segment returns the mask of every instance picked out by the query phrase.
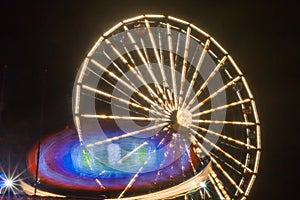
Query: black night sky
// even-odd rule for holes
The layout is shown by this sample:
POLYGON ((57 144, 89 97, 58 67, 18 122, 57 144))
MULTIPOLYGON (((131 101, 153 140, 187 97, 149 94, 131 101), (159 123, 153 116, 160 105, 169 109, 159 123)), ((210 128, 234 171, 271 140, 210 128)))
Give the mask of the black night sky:
POLYGON ((288 1, 214 1, 186 0, 178 1, 160 0, 137 1, 129 0, 119 1, 113 0, 105 1, 101 0, 95 1, 64 0, 58 1, 32 1, 0 0, 0 88, 3 93, 3 99, 2 120, 0 126, 0 154, 2 163, 10 155, 12 162, 24 161, 25 151, 29 149, 40 137, 73 124, 71 108, 72 87, 78 69, 85 56, 101 34, 121 20, 141 14, 162 14, 171 15, 185 20, 194 23, 212 36, 229 52, 245 74, 256 101, 261 122, 262 130, 262 153, 260 170, 249 197, 253 200, 278 199, 299 199, 299 194, 297 190, 299 182, 299 127, 298 129, 300 107, 299 106, 299 61, 298 57, 299 41, 299 7, 288 1), (2 81, 4 72, 6 70, 6 80, 2 81), (43 93, 45 93, 44 104, 42 99, 43 93), (41 114, 44 120, 41 126, 41 114), (43 106, 43 114, 40 113, 43 106))

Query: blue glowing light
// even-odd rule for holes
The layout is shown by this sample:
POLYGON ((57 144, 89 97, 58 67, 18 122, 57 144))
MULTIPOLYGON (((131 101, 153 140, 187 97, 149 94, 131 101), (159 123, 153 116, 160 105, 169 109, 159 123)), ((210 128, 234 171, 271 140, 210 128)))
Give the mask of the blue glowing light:
MULTIPOLYGON (((41 146, 39 168, 39 176, 41 182, 56 186, 61 188, 65 188, 73 190, 94 191, 121 190, 125 188, 138 170, 139 172, 139 177, 132 186, 133 189, 142 189, 149 188, 149 185, 158 186, 167 184, 170 180, 170 176, 174 177, 174 181, 178 178, 182 177, 183 173, 188 176, 193 174, 190 163, 189 152, 184 153, 179 159, 173 161, 170 165, 161 167, 161 163, 172 159, 172 157, 162 151, 156 151, 160 139, 152 138, 140 138, 130 137, 121 139, 115 142, 87 149, 84 145, 80 145, 77 133, 75 129, 66 129, 51 136, 42 141, 41 146)), ((29 171, 33 174, 35 174, 37 146, 32 149, 28 156, 29 171)))

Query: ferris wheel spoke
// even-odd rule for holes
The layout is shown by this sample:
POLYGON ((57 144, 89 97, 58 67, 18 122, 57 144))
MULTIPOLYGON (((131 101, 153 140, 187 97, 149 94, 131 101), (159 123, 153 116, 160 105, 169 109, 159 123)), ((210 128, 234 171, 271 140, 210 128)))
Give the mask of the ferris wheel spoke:
MULTIPOLYGON (((103 53, 110 61, 113 65, 122 75, 122 76, 126 78, 126 79, 131 85, 133 87, 137 90, 138 90, 134 84, 127 76, 123 71, 113 60, 104 50, 103 53)), ((111 44, 109 40, 106 40, 106 43, 110 44, 111 48, 114 49, 114 50, 119 57, 120 55, 120 53, 116 50, 114 46, 112 45, 111 44)), ((123 59, 125 58, 123 57, 122 57, 123 59)))
POLYGON ((164 94, 164 92, 157 80, 155 76, 154 75, 152 67, 150 62, 150 58, 149 58, 147 50, 144 43, 143 39, 141 39, 141 41, 144 53, 146 57, 146 66, 147 66, 146 68, 148 72, 149 73, 151 78, 155 84, 156 89, 158 90, 160 94, 163 94, 164 99, 166 98, 164 94))
POLYGON ((126 138, 132 136, 148 131, 155 129, 157 129, 166 125, 168 123, 161 123, 161 124, 149 126, 149 127, 135 131, 129 132, 119 136, 117 136, 103 140, 93 143, 89 144, 87 144, 87 147, 91 147, 97 145, 99 145, 110 142, 124 138, 126 138))
POLYGON ((167 114, 168 114, 165 110, 156 103, 154 102, 142 93, 140 91, 136 91, 135 88, 134 88, 123 80, 121 79, 112 72, 107 69, 99 63, 96 61, 92 59, 91 62, 101 69, 107 73, 108 73, 108 75, 117 80, 122 84, 133 92, 135 92, 146 101, 152 105, 157 108, 161 111, 166 113, 167 114))
POLYGON ((220 152, 225 156, 231 160, 233 161, 244 169, 245 169, 251 173, 253 173, 253 171, 238 160, 231 155, 215 144, 209 140, 205 137, 200 134, 196 131, 190 128, 188 129, 191 130, 194 134, 202 139, 206 142, 211 146, 220 152))
POLYGON ((88 67, 87 66, 87 70, 88 70, 96 76, 105 82, 112 87, 117 90, 124 95, 128 97, 137 104, 141 105, 140 102, 139 102, 132 97, 130 96, 126 93, 117 87, 115 87, 112 83, 101 76, 98 75, 98 74, 88 67))
MULTIPOLYGON (((140 116, 148 117, 149 116, 145 114, 137 111, 135 110, 130 109, 116 104, 114 104, 114 106, 119 108, 125 110, 132 112, 140 116)), ((84 95, 94 99, 98 101, 100 101, 110 105, 112 105, 112 103, 113 102, 109 101, 96 97, 92 96, 84 92, 82 92, 82 95, 84 95)), ((155 116, 157 116, 157 113, 153 112, 151 113, 155 116)))
POLYGON ((226 62, 227 56, 224 56, 218 63, 214 69, 203 83, 197 91, 196 93, 190 102, 187 104, 186 109, 189 109, 192 104, 193 104, 203 91, 211 79, 216 73, 220 68, 222 65, 223 67, 225 60, 226 62))
MULTIPOLYGON (((147 89, 149 93, 152 97, 152 98, 157 99, 162 105, 163 103, 163 102, 153 90, 145 80, 142 74, 139 70, 137 66, 131 66, 125 57, 121 55, 121 53, 108 41, 110 40, 106 40, 111 46, 112 48, 121 59, 126 66, 127 64, 128 69, 132 71, 138 79, 147 89)), ((131 83, 133 83, 130 80, 128 81, 131 83)), ((138 90, 135 86, 136 91, 138 90)), ((134 42, 136 43, 135 40, 134 42)), ((112 62, 114 63, 113 60, 112 62)), ((128 53, 129 55, 129 52, 128 53)))
POLYGON ((145 24, 147 28, 150 39, 155 55, 157 62, 160 68, 161 73, 163 80, 163 84, 164 88, 168 88, 169 87, 168 84, 165 73, 164 68, 162 64, 161 59, 158 52, 154 38, 150 28, 150 26, 149 22, 146 18, 145 20, 145 24))
POLYGON ((199 73, 200 68, 202 65, 203 61, 208 49, 210 44, 210 40, 208 39, 207 39, 201 54, 195 70, 193 74, 193 76, 188 88, 188 89, 183 102, 182 107, 185 107, 187 99, 189 98, 191 92, 197 77, 199 73))
POLYGON ((166 115, 157 111, 158 110, 153 110, 148 108, 124 99, 117 97, 105 92, 98 89, 96 89, 86 85, 82 85, 82 88, 92 92, 94 92, 103 96, 106 97, 114 99, 118 101, 137 108, 144 110, 148 112, 150 112, 155 115, 157 114, 164 117, 168 118, 168 115, 166 115))
POLYGON ((145 121, 153 121, 157 122, 159 121, 163 121, 165 122, 170 120, 166 118, 160 118, 146 117, 142 117, 128 116, 124 116, 108 115, 104 115, 88 114, 81 114, 81 117, 87 118, 91 118, 106 119, 111 119, 124 120, 128 120, 145 121))
MULTIPOLYGON (((211 160, 220 171, 231 183, 241 194, 244 194, 244 192, 232 178, 222 167, 215 159, 214 157, 210 157, 211 159, 211 160)), ((207 154, 210 154, 203 145, 199 143, 200 148, 207 154)), ((223 194, 227 194, 227 193, 224 188, 224 192, 223 194)), ((222 186, 224 187, 223 184, 222 182, 222 186)))
POLYGON ((186 37, 185 46, 183 62, 181 76, 180 88, 179 95, 179 107, 183 106, 182 105, 183 97, 183 89, 186 77, 186 69, 187 61, 190 39, 190 34, 191 30, 190 25, 187 29, 187 33, 186 37))
MULTIPOLYGON (((176 68, 179 67, 177 63, 177 60, 179 56, 179 50, 181 42, 180 37, 181 39, 181 33, 178 33, 176 47, 175 56, 174 60, 175 68, 174 68, 176 72, 176 68)), ((179 99, 178 94, 179 96, 178 92, 180 91, 177 90, 177 86, 175 86, 174 97, 175 95, 175 91, 176 93, 177 98, 175 100, 177 101, 177 105, 179 108, 179 99)), ((179 88, 180 90, 180 85, 179 88)))
POLYGON ((252 145, 244 143, 245 142, 240 141, 229 136, 223 135, 225 134, 215 132, 205 128, 191 124, 191 126, 201 130, 202 131, 206 132, 210 134, 215 135, 222 138, 222 139, 226 140, 230 142, 233 142, 239 145, 246 147, 246 148, 257 149, 257 148, 252 145))
MULTIPOLYGON (((237 184, 232 178, 222 167, 215 159, 214 157, 210 156, 211 160, 220 171, 222 173, 223 173, 226 178, 230 181, 232 185, 234 185, 237 190, 242 194, 244 194, 244 192, 237 184)), ((196 139, 195 141, 205 154, 209 155, 212 153, 210 152, 196 139)), ((196 135, 200 135, 200 137, 202 137, 205 141, 204 137, 192 129, 189 129, 196 135)), ((224 191, 227 193, 225 190, 224 191)), ((223 183, 222 184, 223 186, 223 183)))
MULTIPOLYGON (((167 31, 169 54, 170 63, 171 71, 172 86, 174 95, 174 99, 175 109, 179 108, 178 107, 177 96, 177 88, 175 74, 176 70, 175 69, 174 61, 173 48, 172 39, 172 35, 170 27, 170 25, 168 22, 167 27, 167 31)), ((178 51, 177 49, 176 53, 178 51)))
POLYGON ((223 173, 226 178, 230 181, 232 185, 234 185, 235 188, 242 194, 244 194, 244 192, 238 185, 231 177, 222 167, 213 157, 211 157, 212 161, 221 172, 222 173, 223 173))
POLYGON ((239 175, 242 175, 242 172, 241 172, 237 169, 231 165, 227 162, 222 159, 222 158, 211 152, 210 153, 214 158, 218 160, 231 169, 239 175))
MULTIPOLYGON (((170 112, 171 112, 173 108, 171 106, 171 108, 169 107, 170 105, 168 101, 166 90, 163 90, 157 80, 155 76, 154 75, 153 71, 149 58, 147 50, 144 44, 144 42, 141 38, 141 41, 143 48, 144 53, 146 57, 147 62, 147 66, 146 68, 155 85, 157 93, 157 94, 161 94, 164 100, 160 99, 159 103, 160 101, 161 106, 170 112)), ((171 98, 170 100, 172 100, 171 98)))
MULTIPOLYGON (((158 101, 163 108, 165 107, 164 104, 163 100, 156 94, 159 94, 159 93, 163 94, 164 99, 165 97, 165 95, 160 85, 156 79, 153 73, 153 71, 150 63, 148 57, 146 49, 144 45, 144 43, 142 39, 141 40, 141 41, 146 58, 147 62, 144 63, 148 72, 150 75, 150 76, 154 82, 157 93, 150 92, 152 93, 150 94, 154 99, 158 100, 158 101)), ((141 59, 145 61, 145 59, 139 49, 138 50, 136 46, 136 51, 137 49, 139 53, 138 54, 140 55, 141 59)), ((139 74, 141 74, 141 73, 138 69, 133 59, 130 59, 133 61, 131 61, 134 65, 134 66, 138 71, 139 74)), ((132 58, 131 54, 128 51, 126 47, 124 47, 125 50, 127 54, 130 58, 132 58)))
POLYGON ((223 199, 230 200, 230 198, 224 188, 224 186, 222 182, 218 179, 217 175, 213 170, 212 168, 211 171, 209 175, 208 174, 210 182, 212 183, 220 199, 223 200, 223 199))
POLYGON ((237 121, 227 121, 211 120, 192 120, 192 122, 197 123, 212 124, 225 124, 236 125, 251 126, 256 125, 256 123, 255 122, 251 122, 237 121))
MULTIPOLYGON (((131 41, 134 45, 135 50, 137 51, 140 58, 146 67, 149 73, 148 67, 149 69, 149 64, 148 64, 139 47, 138 47, 136 42, 135 39, 134 39, 126 26, 124 26, 124 29, 127 30, 127 34, 131 41)), ((144 79, 145 78, 141 78, 137 73, 137 75, 139 79, 146 87, 152 97, 154 96, 159 102, 161 104, 163 104, 163 100, 159 98, 159 97, 152 89, 144 79)), ((136 65, 134 69, 138 70, 139 74, 141 74, 136 65)), ((163 107, 160 108, 164 110, 164 112, 166 112, 163 108, 163 107)), ((162 90, 162 94, 165 95, 163 91, 162 90)), ((150 75, 151 77, 151 72, 150 75)))
POLYGON ((240 77, 242 76, 238 76, 236 77, 232 80, 223 86, 208 97, 192 108, 191 107, 190 112, 194 112, 194 111, 202 106, 211 99, 212 99, 218 95, 220 93, 224 91, 229 87, 235 83, 242 78, 240 77))
POLYGON ((198 113, 193 114, 192 116, 195 117, 203 115, 214 112, 220 110, 235 106, 243 104, 251 101, 251 99, 246 99, 242 100, 230 103, 225 105, 210 109, 203 111, 202 111, 198 113))

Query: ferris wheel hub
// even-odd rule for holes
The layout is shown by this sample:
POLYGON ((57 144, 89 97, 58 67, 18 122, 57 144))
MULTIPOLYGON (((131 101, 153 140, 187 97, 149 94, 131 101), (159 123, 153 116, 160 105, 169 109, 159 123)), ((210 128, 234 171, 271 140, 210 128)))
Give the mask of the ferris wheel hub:
POLYGON ((192 115, 189 110, 183 109, 184 110, 179 109, 177 112, 177 123, 182 126, 187 127, 189 127, 191 125, 192 121, 192 115))

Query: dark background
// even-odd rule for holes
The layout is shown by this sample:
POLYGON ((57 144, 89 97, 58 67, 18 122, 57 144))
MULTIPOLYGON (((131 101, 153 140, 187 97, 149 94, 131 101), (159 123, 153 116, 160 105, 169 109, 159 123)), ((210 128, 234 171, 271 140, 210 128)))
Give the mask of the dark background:
POLYGON ((121 20, 141 14, 162 14, 171 15, 193 23, 201 28, 215 38, 232 56, 244 73, 256 100, 262 128, 262 153, 260 169, 249 199, 261 200, 268 199, 300 199, 298 188, 299 180, 299 111, 299 70, 300 66, 298 57, 299 41, 299 6, 289 1, 217 1, 183 0, 179 1, 153 0, 143 1, 139 0, 79 1, 74 0, 46 1, 30 1, 0 0, 0 89, 5 88, 1 122, 0 127, 0 153, 2 165, 10 158, 12 165, 17 162, 22 166, 26 152, 41 137, 73 123, 72 119, 71 104, 72 88, 78 68, 86 55, 101 34, 121 20), (7 65, 5 87, 3 83, 4 65, 7 65), (44 119, 41 126, 41 115, 44 119), (41 100, 44 92, 45 100, 41 100))

